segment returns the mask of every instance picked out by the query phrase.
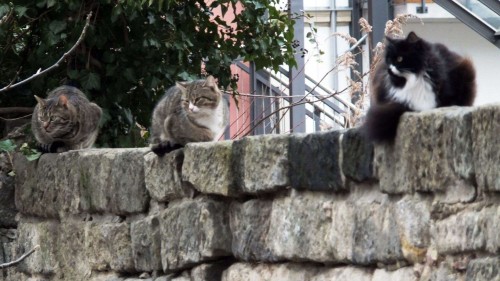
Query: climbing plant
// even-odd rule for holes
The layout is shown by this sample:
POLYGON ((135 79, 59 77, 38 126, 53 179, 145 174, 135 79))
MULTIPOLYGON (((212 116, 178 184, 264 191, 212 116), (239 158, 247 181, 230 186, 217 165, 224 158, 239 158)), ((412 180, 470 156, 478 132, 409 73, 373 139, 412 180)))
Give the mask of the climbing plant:
POLYGON ((148 127, 152 110, 156 102, 175 81, 194 79, 208 73, 218 78, 221 86, 235 89, 237 77, 231 76, 230 67, 235 58, 255 62, 257 68, 267 67, 276 69, 282 64, 294 65, 293 32, 293 21, 278 5, 279 0, 216 0, 212 1, 192 0, 60 0, 17 0, 12 2, 3 1, 0 6, 0 88, 21 80, 51 66, 71 48, 80 36, 88 14, 92 12, 91 23, 81 44, 54 70, 23 85, 0 93, 0 106, 35 106, 34 94, 43 96, 50 90, 62 84, 77 85, 95 102, 103 108, 104 114, 98 145, 104 147, 128 147, 145 145, 135 124, 138 123, 148 127))

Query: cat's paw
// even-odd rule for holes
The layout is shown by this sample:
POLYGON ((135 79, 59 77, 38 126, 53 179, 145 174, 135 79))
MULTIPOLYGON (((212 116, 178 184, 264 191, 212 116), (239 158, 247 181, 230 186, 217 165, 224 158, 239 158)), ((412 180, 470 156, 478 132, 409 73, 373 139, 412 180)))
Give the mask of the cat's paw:
POLYGON ((179 144, 168 142, 170 141, 165 141, 167 142, 162 142, 158 144, 153 145, 151 148, 152 151, 160 157, 164 156, 166 153, 170 153, 171 151, 179 149, 183 147, 184 146, 179 144))
POLYGON ((38 144, 38 150, 42 152, 43 153, 57 153, 62 151, 65 145, 64 142, 59 141, 55 141, 55 142, 47 144, 38 144))

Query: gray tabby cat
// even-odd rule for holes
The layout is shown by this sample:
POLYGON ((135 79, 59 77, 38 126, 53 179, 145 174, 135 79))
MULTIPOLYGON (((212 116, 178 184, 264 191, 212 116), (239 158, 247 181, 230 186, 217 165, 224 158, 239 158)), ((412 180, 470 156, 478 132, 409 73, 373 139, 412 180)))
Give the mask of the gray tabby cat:
POLYGON ((39 143, 42 152, 62 152, 70 150, 89 148, 94 144, 98 134, 98 126, 102 113, 101 108, 88 100, 84 93, 75 87, 67 86, 61 86, 50 92, 46 100, 34 95, 38 103, 35 108, 32 117, 32 130, 35 137, 39 143))
POLYGON ((213 76, 209 76, 205 79, 189 82, 177 82, 175 86, 169 88, 163 98, 159 101, 154 110, 152 118, 151 139, 151 147, 153 152, 160 156, 171 151, 181 147, 190 142, 199 142, 216 141, 222 136, 229 121, 229 112, 228 107, 217 85, 213 76))

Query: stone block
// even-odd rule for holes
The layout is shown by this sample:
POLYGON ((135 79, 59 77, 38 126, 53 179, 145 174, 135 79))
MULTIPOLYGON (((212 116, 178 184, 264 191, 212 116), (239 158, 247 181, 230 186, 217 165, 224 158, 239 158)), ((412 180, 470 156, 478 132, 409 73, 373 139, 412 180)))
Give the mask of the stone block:
POLYGON ((374 203, 367 205, 356 204, 355 219, 352 223, 354 223, 353 244, 353 255, 352 260, 354 264, 364 265, 377 263, 388 264, 392 264, 404 259, 401 247, 401 243, 398 230, 398 224, 393 206, 387 201, 378 204, 374 203))
POLYGON ((21 213, 42 217, 54 218, 64 216, 68 214, 93 213, 112 213, 120 215, 125 215, 145 211, 149 200, 144 181, 144 172, 143 155, 149 150, 143 149, 86 149, 57 154, 43 154, 37 162, 27 162, 22 155, 16 156, 15 165, 20 172, 16 178, 17 193, 16 198, 16 205, 21 213))
POLYGON ((355 240, 356 224, 355 225, 358 208, 354 202, 347 202, 335 202, 335 204, 327 204, 322 207, 331 212, 332 222, 330 228, 331 234, 327 237, 327 241, 331 246, 333 254, 332 262, 351 263, 353 260, 353 252, 355 240))
POLYGON ((421 276, 419 280, 426 281, 450 281, 465 280, 464 276, 463 271, 460 272, 454 269, 452 262, 448 261, 441 261, 437 267, 431 267, 433 268, 427 267, 422 271, 421 276))
POLYGON ((388 281, 392 280, 396 281, 417 281, 419 280, 416 275, 415 276, 414 269, 411 267, 404 267, 393 271, 389 271, 385 269, 376 269, 373 274, 371 281, 388 281))
POLYGON ((131 236, 132 250, 134 261, 136 271, 144 271, 149 272, 162 269, 161 258, 161 241, 160 224, 158 216, 150 216, 132 223, 131 224, 131 236))
POLYGON ((188 276, 181 276, 173 278, 172 277, 171 281, 191 281, 191 278, 188 276))
POLYGON ((374 179, 374 169, 373 165, 374 157, 374 145, 363 136, 359 128, 345 130, 341 138, 342 162, 342 170, 345 176, 350 179, 359 182, 374 179))
POLYGON ((483 212, 465 210, 440 221, 435 222, 435 224, 431 229, 431 235, 434 240, 434 244, 437 250, 440 254, 453 254, 473 251, 484 250, 486 246, 487 230, 486 219, 483 212))
POLYGON ((130 233, 130 225, 127 223, 98 223, 92 222, 87 225, 85 229, 85 245, 87 258, 93 270, 102 271, 112 270, 118 272, 134 272, 134 261, 132 255, 132 251, 130 233))
POLYGON ((16 172, 15 183, 16 181, 16 188, 15 201, 17 209, 24 214, 49 218, 54 218, 58 216, 58 212, 62 202, 61 197, 63 187, 60 183, 60 173, 58 173, 59 159, 57 154, 44 154, 36 161, 29 162, 22 154, 16 153, 14 159, 14 169, 16 172), (60 204, 54 204, 55 201, 60 204))
POLYGON ((190 281, 221 281, 223 271, 227 269, 231 265, 227 262, 223 261, 222 262, 218 262, 207 264, 202 264, 192 269, 190 275, 190 281))
MULTIPOLYGON (((307 261, 325 263, 352 263, 361 265, 382 263, 391 264, 404 259, 401 247, 400 235, 406 231, 409 240, 419 244, 422 233, 411 228, 419 223, 409 223, 400 227, 392 203, 386 199, 380 202, 363 199, 358 203, 356 198, 338 200, 334 194, 328 194, 320 192, 302 191, 295 191, 289 196, 284 196, 276 198, 272 201, 261 199, 255 199, 242 203, 232 203, 231 208, 231 228, 233 235, 233 255, 241 260, 267 262, 292 261, 296 262, 307 261)), ((403 216, 410 217, 410 211, 405 211, 403 216)), ((412 216, 418 216, 417 212, 412 216)))
POLYGON ((375 149, 376 167, 381 189, 386 192, 398 194, 403 193, 411 193, 416 191, 445 193, 449 190, 453 190, 457 188, 468 191, 463 194, 463 198, 459 198, 458 202, 466 202, 474 198, 475 190, 473 185, 474 173, 471 130, 473 109, 468 107, 448 107, 417 113, 405 113, 400 121, 398 135, 394 145, 380 145, 375 149))
POLYGON ((59 239, 58 234, 60 230, 60 226, 56 221, 34 222, 21 221, 18 227, 18 235, 19 235, 16 249, 14 255, 16 259, 25 253, 35 248, 36 245, 40 247, 26 259, 18 265, 18 270, 24 273, 29 274, 51 275, 56 273, 58 267, 57 252, 59 248, 59 239))
POLYGON ((340 138, 343 132, 337 131, 304 135, 299 135, 290 137, 290 146, 289 151, 290 167, 289 174, 291 186, 296 189, 334 191, 345 190, 346 188, 344 184, 345 180, 343 175, 341 166, 342 154, 340 147, 340 138))
POLYGON ((233 160, 232 164, 236 175, 240 192, 246 194, 256 194, 267 193, 286 188, 290 185, 289 174, 289 135, 262 135, 258 136, 246 137, 233 143, 233 160))
POLYGON ((466 281, 500 281, 500 259, 497 255, 497 257, 491 257, 487 258, 477 259, 470 261, 467 267, 466 274, 466 281))
POLYGON ((17 229, 10 229, 0 228, 0 264, 6 263, 11 261, 16 258, 12 255, 17 237, 17 229))
POLYGON ((486 250, 491 253, 496 254, 500 254, 500 205, 497 204, 497 206, 493 206, 485 209, 481 212, 486 221, 486 229, 487 227, 486 236, 486 250))
POLYGON ((231 255, 231 234, 229 226, 229 213, 227 204, 216 200, 205 197, 200 197, 193 200, 184 200, 179 202, 175 202, 160 214, 161 244, 161 253, 163 269, 166 273, 176 271, 208 261, 231 255))
MULTIPOLYGON (((414 196, 407 196, 397 202, 395 208, 396 220, 400 235, 402 252, 407 260, 412 263, 419 263, 423 262, 430 244, 430 226, 431 222, 430 213, 430 202, 426 201, 421 198, 414 196)), ((393 280, 401 280, 397 278, 393 280)))
POLYGON ((94 281, 122 281, 126 280, 118 275, 118 274, 112 272, 110 273, 98 273, 94 275, 90 278, 87 280, 94 281))
POLYGON ((477 185, 483 190, 500 192, 500 172, 499 168, 500 164, 500 152, 499 148, 500 138, 500 104, 495 104, 478 107, 472 114, 472 127, 473 149, 473 161, 475 168, 477 185))
POLYGON ((349 281, 353 280, 366 281, 371 281, 372 275, 372 271, 368 269, 364 268, 355 267, 349 266, 336 268, 328 269, 320 269, 318 274, 317 274, 310 279, 312 281, 328 281, 332 280, 341 281, 349 281))
POLYGON ((272 211, 269 218, 271 220, 267 236, 268 246, 274 256, 273 260, 305 261, 330 262, 334 261, 332 245, 330 243, 330 236, 333 225, 331 214, 334 212, 331 208, 333 196, 317 192, 303 191, 289 197, 281 197, 274 200, 272 206, 272 211))
MULTIPOLYGON (((17 225, 15 218, 17 211, 15 204, 15 189, 14 178, 9 176, 2 172, 0 167, 0 228, 15 228, 17 225)), ((0 154, 0 159, 3 155, 5 154, 0 154)))
POLYGON ((287 263, 277 264, 257 264, 235 263, 224 272, 221 281, 265 281, 269 280, 278 281, 328 281, 332 280, 339 281, 349 281, 353 280, 360 281, 371 281, 371 272, 372 271, 348 266, 344 267, 330 268, 308 264, 287 263))
POLYGON ((247 261, 274 261, 275 258, 268 245, 268 233, 270 225, 272 207, 273 203, 271 200, 264 200, 257 199, 247 201, 243 203, 236 203, 231 204, 230 213, 230 224, 232 235, 232 252, 234 256, 240 260, 247 261))
POLYGON ((160 157, 151 152, 144 156, 145 174, 145 185, 151 197, 155 200, 161 202, 167 202, 176 199, 186 197, 191 197, 194 191, 191 186, 182 181, 182 168, 184 157, 184 153, 182 149, 179 149, 160 157))
POLYGON ((76 153, 73 163, 78 164, 67 173, 68 186, 78 187, 79 196, 71 196, 81 201, 75 203, 82 211, 89 212, 105 212, 120 215, 124 215, 142 212, 146 210, 149 201, 149 197, 145 188, 144 167, 144 162, 143 157, 150 149, 142 148, 144 149, 96 149, 84 150, 68 153, 76 153))
POLYGON ((190 184, 197 190, 203 193, 210 194, 215 194, 227 196, 232 196, 238 193, 235 182, 232 159, 232 148, 233 142, 229 141, 220 141, 218 142, 188 143, 184 151, 184 162, 182 168, 182 179, 190 184))
POLYGON ((60 222, 58 237, 57 254, 57 259, 59 267, 58 272, 60 279, 71 280, 79 280, 88 279, 92 272, 92 270, 87 257, 85 245, 85 231, 86 223, 83 218, 73 217, 75 218, 65 219, 60 222))

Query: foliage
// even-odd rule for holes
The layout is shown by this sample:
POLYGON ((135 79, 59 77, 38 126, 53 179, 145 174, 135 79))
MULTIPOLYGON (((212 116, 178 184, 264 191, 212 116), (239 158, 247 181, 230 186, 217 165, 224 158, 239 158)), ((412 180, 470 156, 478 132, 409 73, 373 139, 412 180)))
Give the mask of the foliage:
POLYGON ((278 0, 218 0, 214 1, 192 0, 141 0, 83 0, 16 0, 15 3, 0 3, 0 87, 16 82, 52 65, 75 43, 84 26, 86 14, 93 12, 91 24, 84 41, 64 64, 52 72, 25 85, 0 94, 0 105, 5 106, 30 106, 35 104, 34 95, 44 96, 50 90, 62 84, 77 85, 92 99, 103 108, 104 115, 98 146, 127 147, 145 145, 135 122, 149 127, 151 111, 157 101, 174 81, 198 78, 206 72, 218 78, 221 86, 236 88, 236 77, 231 77, 230 64, 238 58, 256 63, 257 68, 269 67, 276 69, 282 64, 295 65, 292 43, 294 21, 276 8, 278 0), (219 15, 235 18, 229 23, 219 15))
MULTIPOLYGON (((19 149, 19 152, 25 156, 28 161, 32 161, 36 160, 40 158, 41 154, 37 149, 33 148, 30 147, 28 143, 23 143, 19 149)), ((10 153, 15 152, 15 150, 17 146, 13 141, 9 139, 5 139, 5 140, 0 141, 0 152, 3 152, 8 154, 9 155, 9 159, 11 159, 11 157, 10 153)))
POLYGON ((41 152, 34 148, 32 148, 27 144, 29 143, 23 143, 20 148, 20 152, 25 156, 28 161, 32 161, 36 160, 41 157, 41 152))
POLYGON ((0 151, 3 152, 13 152, 15 150, 16 146, 10 139, 8 139, 0 141, 0 151))

